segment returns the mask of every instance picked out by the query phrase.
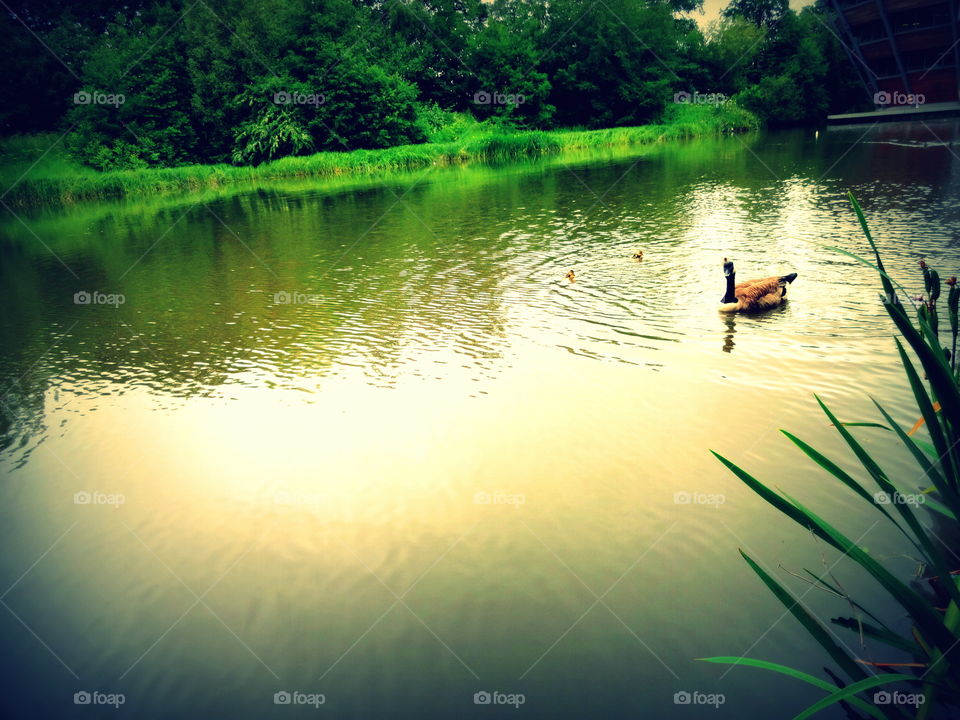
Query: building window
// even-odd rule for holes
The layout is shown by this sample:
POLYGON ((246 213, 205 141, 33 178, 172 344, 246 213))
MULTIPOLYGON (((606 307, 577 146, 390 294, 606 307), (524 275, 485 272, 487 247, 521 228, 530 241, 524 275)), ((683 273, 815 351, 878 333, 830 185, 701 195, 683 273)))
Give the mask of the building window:
POLYGON ((947 67, 953 65, 953 58, 951 53, 947 52, 948 47, 933 49, 904 53, 901 58, 906 71, 910 72, 917 71, 924 71, 930 69, 947 67))
POLYGON ((895 60, 892 58, 883 58, 869 61, 869 64, 874 73, 880 78, 897 76, 899 74, 895 60))
POLYGON ((949 9, 947 4, 938 5, 907 10, 889 15, 891 27, 894 32, 903 32, 928 27, 947 24, 949 20, 949 9))
POLYGON ((886 38, 886 31, 881 21, 877 20, 856 27, 853 30, 858 42, 862 44, 886 38))

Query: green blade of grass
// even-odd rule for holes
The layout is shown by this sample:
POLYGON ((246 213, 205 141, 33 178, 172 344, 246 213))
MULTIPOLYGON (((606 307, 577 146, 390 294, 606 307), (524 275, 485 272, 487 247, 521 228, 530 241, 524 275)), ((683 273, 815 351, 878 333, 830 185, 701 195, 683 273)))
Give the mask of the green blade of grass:
POLYGON ((951 371, 943 359, 941 352, 938 356, 923 337, 929 338, 932 334, 928 324, 922 323, 923 336, 902 312, 898 311, 885 297, 883 303, 904 339, 908 342, 920 361, 936 398, 940 402, 943 414, 954 428, 960 427, 960 393, 951 371))
POLYGON ((834 586, 822 576, 818 576, 808 569, 803 570, 817 583, 821 584, 836 594, 836 595, 845 599, 855 607, 874 620, 884 629, 889 631, 889 628, 884 624, 882 620, 866 608, 854 600, 839 588, 834 586))
MULTIPOLYGON (((955 467, 951 459, 950 448, 945 437, 932 402, 918 374, 899 339, 894 339, 905 372, 931 439, 936 451, 936 456, 946 478, 955 478, 955 467)), ((956 491, 955 484, 952 490, 956 491)))
POLYGON ((804 720, 824 709, 842 701, 848 700, 857 694, 876 687, 902 681, 915 680, 914 676, 898 673, 891 673, 874 676, 854 683, 833 693, 812 705, 794 717, 793 720, 804 720))
POLYGON ((937 461, 938 459, 938 455, 935 448, 932 444, 917 438, 911 436, 911 438, 916 445, 921 449, 930 457, 937 461))
POLYGON ((842 552, 856 562, 878 581, 909 613, 916 624, 929 641, 944 649, 950 648, 958 639, 944 624, 942 620, 935 612, 925 598, 900 581, 862 549, 831 525, 788 495, 783 495, 806 519, 806 523, 816 527, 831 538, 831 544, 840 548, 842 552))
POLYGON ((917 545, 890 513, 881 505, 875 502, 875 498, 859 483, 855 479, 818 451, 786 430, 780 431, 815 462, 854 491, 861 497, 871 504, 898 528, 912 544, 917 545))
POLYGON ((712 450, 712 454, 733 473, 762 498, 778 510, 792 519, 803 527, 809 529, 830 545, 843 552, 841 548, 837 545, 832 538, 807 520, 804 515, 782 497, 768 488, 734 463, 712 450))
MULTIPOLYGON (((917 714, 917 720, 925 720, 932 711, 934 695, 939 689, 941 682, 948 673, 955 672, 955 669, 947 659, 938 651, 933 658, 928 670, 929 677, 923 686, 921 691, 927 701, 917 714)), ((955 631, 960 627, 960 609, 955 603, 951 603, 948 607, 944 620, 947 627, 955 631)), ((946 581, 956 584, 960 584, 960 578, 950 578, 946 581)))
MULTIPOLYGON (((781 664, 749 658, 732 656, 719 656, 706 658, 698 658, 699 661, 719 664, 742 665, 773 671, 807 683, 832 693, 841 689, 836 686, 802 671, 781 664)), ((851 697, 850 703, 878 720, 886 720, 886 716, 874 706, 856 697, 851 697)))
POLYGON ((946 483, 942 476, 914 441, 906 434, 886 411, 875 399, 871 398, 878 409, 888 421, 900 439, 917 461, 924 472, 923 475, 929 477, 945 502, 949 505, 950 509, 941 505, 931 498, 927 498, 927 503, 933 508, 955 520, 960 509, 960 501, 946 483), (939 508, 934 506, 939 504, 939 508))
MULTIPOLYGON (((838 425, 836 417, 816 394, 817 401, 836 429, 888 498, 896 498, 899 491, 869 454, 846 429, 838 425)), ((893 506, 910 529, 917 541, 913 543, 940 575, 946 575, 945 560, 941 551, 930 539, 926 531, 917 519, 911 506, 906 503, 894 502, 893 506)), ((960 604, 960 591, 951 585, 949 589, 954 600, 960 604)), ((872 504, 877 503, 871 499, 872 504)))
MULTIPOLYGON (((920 359, 931 385, 951 423, 951 428, 960 428, 960 395, 952 369, 947 361, 939 342, 929 325, 921 321, 921 330, 918 332, 909 319, 893 291, 894 282, 886 273, 879 253, 859 204, 852 192, 848 192, 848 196, 866 238, 876 258, 876 266, 886 295, 883 299, 883 304, 903 336, 914 350, 920 359)), ((956 491, 955 474, 947 471, 946 476, 950 479, 956 491)), ((951 453, 951 464, 957 467, 957 457, 951 453)), ((954 437, 949 447, 953 447, 960 437, 954 437)), ((855 259, 864 262, 860 257, 855 259)))
POLYGON ((813 617, 799 601, 775 579, 768 574, 741 549, 740 554, 776 597, 817 641, 850 678, 866 678, 866 673, 832 638, 827 630, 817 619, 813 617))
MULTIPOLYGON (((765 500, 803 527, 810 530, 842 553, 849 555, 866 569, 905 606, 924 628, 925 633, 935 636, 939 644, 949 643, 949 636, 937 617, 921 597, 912 591, 837 530, 788 496, 775 493, 736 465, 714 451, 710 451, 733 473, 765 500)), ((935 549, 929 563, 937 567, 938 553, 935 549)), ((888 483, 889 491, 897 492, 896 488, 888 483)), ((926 536, 921 530, 921 536, 928 543, 926 536)), ((912 521, 916 522, 912 515, 908 515, 912 521)))
POLYGON ((907 639, 889 630, 860 621, 855 618, 839 617, 830 619, 832 623, 853 631, 858 634, 862 632, 864 636, 872 638, 889 646, 917 656, 918 646, 907 639))
POLYGON ((881 490, 886 482, 886 475, 879 466, 854 437, 840 424, 835 416, 816 393, 814 397, 837 431, 854 453, 858 459, 870 475, 881 485, 881 490))
POLYGON ((848 192, 848 198, 858 219, 859 223, 876 259, 877 268, 880 273, 884 291, 892 298, 894 294, 891 279, 887 276, 878 250, 873 239, 863 212, 858 202, 852 192, 848 192))

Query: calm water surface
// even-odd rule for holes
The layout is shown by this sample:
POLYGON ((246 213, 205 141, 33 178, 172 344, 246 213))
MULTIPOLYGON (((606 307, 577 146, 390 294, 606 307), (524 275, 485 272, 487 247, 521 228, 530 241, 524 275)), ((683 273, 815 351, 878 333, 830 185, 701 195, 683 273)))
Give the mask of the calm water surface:
MULTIPOLYGON (((875 420, 869 395, 879 396, 904 424, 915 421, 870 271, 824 246, 867 252, 844 195, 851 188, 864 204, 892 275, 918 289, 917 260, 923 256, 947 275, 960 271, 960 162, 955 123, 779 133, 496 168, 434 169, 377 183, 298 185, 181 200, 164 198, 5 215, 0 236, 2 292, 0 550, 3 704, 9 717, 529 717, 790 717, 822 694, 766 672, 698 663, 699 656, 748 654, 822 674, 823 656, 738 556, 738 547, 752 554, 827 618, 849 609, 787 574, 830 565, 837 558, 754 496, 707 453, 714 448, 817 509, 880 557, 900 553, 897 540, 776 432, 783 426, 847 461, 812 396, 817 392, 847 420, 875 420), (721 317, 722 258, 733 258, 740 278, 798 271, 787 306, 761 317, 721 317), (74 692, 124 693, 120 711, 73 705, 74 692), (320 709, 274 705, 278 690, 324 694, 320 709), (474 705, 479 691, 524 694, 520 709, 474 705), (675 692, 723 693, 723 706, 676 706, 675 692), (81 292, 124 296, 120 305, 74 302, 81 292)), ((914 470, 874 429, 859 434, 910 485, 914 470)), ((842 562, 833 571, 852 594, 871 585, 842 562)))

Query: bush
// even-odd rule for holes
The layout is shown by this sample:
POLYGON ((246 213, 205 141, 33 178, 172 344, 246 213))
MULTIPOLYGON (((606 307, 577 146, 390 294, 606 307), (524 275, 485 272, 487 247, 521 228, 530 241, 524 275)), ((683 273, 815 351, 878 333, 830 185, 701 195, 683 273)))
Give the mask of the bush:
POLYGON ((321 89, 324 100, 314 111, 305 111, 306 123, 319 149, 337 150, 374 149, 425 141, 426 137, 417 121, 417 88, 395 74, 390 74, 378 66, 348 56, 322 78, 318 78, 312 85, 321 89))

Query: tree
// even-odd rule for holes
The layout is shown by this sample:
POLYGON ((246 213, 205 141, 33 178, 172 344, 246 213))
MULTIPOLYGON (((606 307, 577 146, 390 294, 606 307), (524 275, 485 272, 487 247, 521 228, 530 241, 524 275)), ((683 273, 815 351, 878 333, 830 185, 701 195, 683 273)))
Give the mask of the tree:
POLYGON ((453 136, 473 122, 455 111, 532 128, 584 126, 593 128, 642 124, 662 120, 667 101, 677 92, 695 90, 733 95, 774 124, 818 121, 828 107, 836 112, 861 95, 842 47, 823 26, 823 0, 798 16, 781 0, 734 0, 705 35, 692 20, 675 15, 701 6, 701 0, 456 0, 236 0, 93 0, 79 4, 65 0, 11 0, 0 28, 0 55, 6 71, 0 81, 6 101, 0 109, 0 131, 71 130, 69 146, 82 162, 103 169, 219 162, 253 162, 316 151, 382 147, 424 140, 427 127, 433 137, 453 136), (124 99, 115 103, 72 102, 75 92, 107 94, 124 99))
MULTIPOLYGON (((551 84, 546 73, 539 70, 540 53, 536 45, 536 21, 528 17, 508 16, 488 24, 470 37, 467 51, 468 65, 474 69, 468 88, 473 98, 472 112, 481 118, 493 115, 508 118, 523 126, 544 127, 549 123, 555 109, 548 101, 551 89, 551 84)), ((499 12, 504 5, 500 2, 494 11, 499 12)))
POLYGON ((85 161, 101 169, 120 169, 150 165, 177 165, 199 159, 196 135, 191 124, 191 89, 182 58, 186 51, 181 33, 165 32, 178 19, 178 12, 169 6, 159 6, 149 12, 117 16, 109 25, 101 40, 89 53, 83 68, 81 92, 86 93, 87 103, 74 104, 66 119, 77 127, 73 150, 85 161))
POLYGON ((676 22, 667 3, 648 6, 625 0, 612 0, 596 6, 584 16, 584 4, 575 0, 557 0, 551 4, 548 22, 540 41, 544 68, 553 83, 550 101, 555 107, 557 124, 602 127, 643 124, 659 116, 674 87, 682 81, 671 66, 677 64, 676 22))
POLYGON ((410 0, 378 3, 381 20, 389 35, 389 55, 397 62, 389 64, 406 80, 419 88, 421 100, 434 102, 444 107, 463 110, 468 108, 469 89, 474 71, 466 60, 469 37, 483 26, 487 15, 487 5, 481 0, 410 0))
POLYGON ((714 80, 713 87, 716 91, 731 95, 737 93, 748 84, 748 75, 756 71, 755 63, 763 48, 763 42, 768 31, 741 17, 723 17, 712 22, 708 27, 705 60, 709 66, 714 80))
POLYGON ((778 21, 789 12, 788 0, 732 0, 730 4, 723 10, 722 15, 728 18, 742 17, 758 26, 769 27, 778 21))
POLYGON ((284 64, 280 59, 290 54, 294 40, 306 33, 308 17, 302 5, 286 0, 262 0, 255 4, 234 0, 207 0, 185 15, 174 32, 181 31, 185 35, 186 67, 191 87, 190 101, 194 127, 203 150, 203 159, 208 162, 230 162, 238 126, 249 121, 248 109, 239 96, 268 77, 282 77, 284 64), (229 27, 220 19, 229 17, 229 27))
POLYGON ((757 58, 743 90, 737 97, 743 106, 755 112, 775 126, 813 122, 823 117, 827 109, 828 99, 824 84, 828 69, 822 50, 811 31, 809 23, 800 21, 794 11, 788 11, 775 26, 769 29, 757 58))
POLYGON ((251 112, 247 119, 240 121, 234 133, 231 160, 236 163, 253 164, 289 155, 302 155, 315 150, 315 143, 300 106, 281 102, 272 102, 275 97, 306 95, 311 89, 289 79, 268 77, 259 80, 237 98, 236 106, 249 108, 251 112))

